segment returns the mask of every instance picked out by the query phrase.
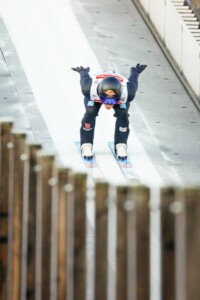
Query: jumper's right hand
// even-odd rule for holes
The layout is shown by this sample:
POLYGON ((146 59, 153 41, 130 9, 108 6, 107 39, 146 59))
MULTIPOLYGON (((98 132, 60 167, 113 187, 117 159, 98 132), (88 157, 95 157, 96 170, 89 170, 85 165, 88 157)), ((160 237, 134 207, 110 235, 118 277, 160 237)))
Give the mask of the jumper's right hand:
POLYGON ((85 68, 84 69, 81 65, 80 67, 72 68, 70 68, 74 71, 75 71, 79 73, 84 70, 87 70, 89 73, 90 69, 89 67, 85 68))

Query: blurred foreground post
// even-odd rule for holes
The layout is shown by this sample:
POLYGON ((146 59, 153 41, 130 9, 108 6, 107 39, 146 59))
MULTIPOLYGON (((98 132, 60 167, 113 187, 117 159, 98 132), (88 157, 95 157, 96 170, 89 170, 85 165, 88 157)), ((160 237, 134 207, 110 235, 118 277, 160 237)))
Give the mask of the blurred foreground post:
POLYGON ((61 169, 61 167, 58 171, 58 203, 57 226, 57 283, 57 299, 67 299, 68 294, 69 278, 69 269, 70 265, 69 256, 70 237, 69 218, 71 202, 72 200, 73 184, 72 180, 73 180, 71 171, 68 169, 61 169))
POLYGON ((29 162, 28 183, 29 181, 28 197, 29 201, 28 202, 28 230, 27 253, 27 275, 26 298, 28 300, 35 300, 35 291, 36 269, 36 204, 38 187, 37 176, 38 169, 37 160, 37 154, 40 149, 41 151, 41 145, 34 145, 34 144, 29 146, 30 152, 29 158, 29 162))
POLYGON ((135 208, 134 208, 136 220, 135 231, 136 229, 136 240, 135 242, 136 248, 136 300, 150 300, 150 206, 149 208, 150 200, 150 190, 146 187, 141 186, 139 187, 133 187, 133 196, 134 204, 135 208))
POLYGON ((108 191, 109 187, 107 183, 103 183, 99 182, 100 183, 96 183, 95 190, 96 194, 95 195, 95 206, 96 204, 95 211, 95 300, 107 299, 108 285, 108 227, 108 191))
POLYGON ((161 264, 162 274, 161 294, 163 300, 169 300, 167 299, 176 300, 175 276, 176 271, 175 252, 175 216, 174 212, 178 203, 175 203, 175 190, 172 188, 163 188, 161 191, 161 264))
MULTIPOLYGON (((116 267, 116 276, 117 274, 116 283, 116 294, 117 300, 123 300, 121 299, 128 300, 128 233, 128 211, 126 208, 129 200, 129 206, 131 201, 133 206, 133 200, 128 199, 129 191, 129 187, 117 187, 117 198, 116 202, 117 214, 117 230, 116 261, 117 266, 116 267)), ((131 228, 133 236, 134 234, 134 228, 131 228)), ((131 254, 134 255, 134 253, 131 254)))
POLYGON ((13 124, 9 121, 0 121, 0 300, 6 300, 7 298, 8 262, 8 227, 9 213, 10 215, 9 208, 9 199, 10 193, 9 189, 12 178, 12 167, 11 165, 13 161, 13 141, 11 131, 13 124))
POLYGON ((135 187, 131 188, 127 187, 119 187, 117 190, 117 261, 117 300, 127 299, 140 300, 150 300, 150 212, 149 205, 150 197, 148 188, 142 186, 140 187, 135 187))
POLYGON ((192 189, 186 189, 183 191, 184 203, 184 211, 185 217, 184 215, 185 227, 181 226, 178 231, 185 230, 185 243, 181 246, 186 248, 184 252, 179 253, 179 257, 181 255, 183 256, 179 258, 183 261, 185 255, 185 270, 183 266, 183 271, 185 271, 185 276, 183 277, 185 288, 185 299, 199 299, 200 295, 200 188, 196 188, 192 189))
POLYGON ((169 299, 169 298, 173 300, 182 299, 198 299, 200 294, 200 287, 199 283, 200 279, 200 270, 198 266, 200 265, 200 230, 199 232, 200 224, 200 188, 194 188, 182 190, 169 188, 167 189, 162 189, 161 200, 161 253, 162 257, 161 261, 162 277, 162 300, 169 299))
MULTIPOLYGON (((54 202, 56 182, 54 165, 55 161, 55 157, 52 155, 40 155, 38 158, 38 162, 40 169, 38 174, 39 186, 37 202, 38 207, 36 212, 40 215, 37 216, 37 220, 40 224, 37 225, 38 230, 37 234, 40 238, 38 240, 39 244, 37 245, 38 249, 41 249, 41 266, 39 263, 39 270, 37 274, 39 276, 38 281, 39 279, 38 285, 41 286, 41 299, 45 299, 49 300, 51 296, 51 266, 52 244, 52 215, 55 219, 55 214, 52 210, 53 200, 54 202), (41 284, 40 281, 40 276, 41 278, 41 284)), ((40 288, 39 291, 40 294, 40 288)))
POLYGON ((26 135, 22 133, 13 133, 14 147, 14 175, 13 186, 12 216, 11 214, 12 220, 11 249, 12 251, 12 264, 11 268, 12 276, 12 281, 10 286, 11 296, 11 300, 20 299, 21 293, 21 289, 22 261, 22 240, 23 226, 22 228, 23 220, 23 209, 24 201, 27 201, 27 197, 25 200, 25 187, 27 190, 27 184, 26 179, 25 172, 28 162, 28 156, 26 144, 26 135))
POLYGON ((87 196, 86 198, 87 186, 87 174, 76 173, 74 179, 74 252, 74 271, 73 286, 73 290, 74 300, 86 300, 86 279, 87 275, 86 264, 86 210, 86 204, 87 196))

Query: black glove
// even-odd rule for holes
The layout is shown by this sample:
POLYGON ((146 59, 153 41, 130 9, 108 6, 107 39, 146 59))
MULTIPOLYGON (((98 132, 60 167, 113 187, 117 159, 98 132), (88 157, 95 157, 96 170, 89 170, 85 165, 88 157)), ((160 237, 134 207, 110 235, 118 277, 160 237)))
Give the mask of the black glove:
POLYGON ((90 69, 89 67, 85 68, 84 69, 81 65, 80 67, 72 68, 70 68, 74 71, 75 71, 79 73, 84 70, 87 70, 89 73, 90 69))
POLYGON ((137 67, 133 67, 132 66, 131 71, 135 71, 139 73, 140 73, 148 66, 146 65, 140 65, 139 63, 135 66, 137 67))

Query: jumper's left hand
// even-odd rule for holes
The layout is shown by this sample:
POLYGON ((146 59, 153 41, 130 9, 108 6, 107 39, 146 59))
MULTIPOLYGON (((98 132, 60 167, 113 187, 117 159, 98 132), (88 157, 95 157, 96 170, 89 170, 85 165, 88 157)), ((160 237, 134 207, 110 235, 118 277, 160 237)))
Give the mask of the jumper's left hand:
POLYGON ((140 73, 148 66, 146 65, 142 65, 138 63, 135 68, 134 66, 133 68, 132 66, 131 71, 135 71, 139 73, 140 73))

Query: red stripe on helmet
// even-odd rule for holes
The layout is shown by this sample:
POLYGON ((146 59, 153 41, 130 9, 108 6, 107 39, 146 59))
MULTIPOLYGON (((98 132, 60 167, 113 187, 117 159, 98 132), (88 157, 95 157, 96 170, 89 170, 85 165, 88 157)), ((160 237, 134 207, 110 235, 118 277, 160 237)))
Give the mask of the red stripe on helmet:
POLYGON ((103 79, 109 77, 114 77, 118 79, 119 79, 119 81, 123 82, 124 81, 123 77, 119 76, 120 75, 110 74, 99 74, 101 75, 96 75, 96 79, 103 79))

